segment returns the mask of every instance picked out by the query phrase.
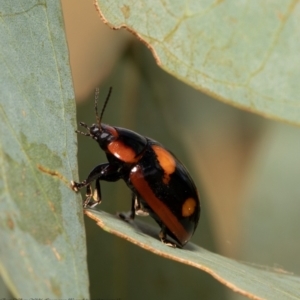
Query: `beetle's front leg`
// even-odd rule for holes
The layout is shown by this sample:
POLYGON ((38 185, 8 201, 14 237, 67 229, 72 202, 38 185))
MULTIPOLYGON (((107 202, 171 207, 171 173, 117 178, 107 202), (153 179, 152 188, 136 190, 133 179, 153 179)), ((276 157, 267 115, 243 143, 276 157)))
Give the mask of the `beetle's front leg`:
POLYGON ((119 166, 113 165, 108 163, 104 163, 97 166, 92 170, 86 179, 79 183, 71 181, 71 186, 73 190, 77 192, 80 188, 86 187, 86 198, 83 204, 84 207, 93 207, 97 205, 101 202, 101 193, 100 180, 111 181, 116 181, 120 179, 121 175, 119 171, 119 166), (96 179, 96 189, 94 195, 92 195, 91 182, 92 182, 96 179), (92 197, 95 201, 91 202, 92 197))
POLYGON ((118 216, 123 220, 127 222, 134 220, 135 216, 135 204, 138 198, 138 197, 133 191, 132 193, 131 206, 131 210, 128 212, 119 213, 118 216))

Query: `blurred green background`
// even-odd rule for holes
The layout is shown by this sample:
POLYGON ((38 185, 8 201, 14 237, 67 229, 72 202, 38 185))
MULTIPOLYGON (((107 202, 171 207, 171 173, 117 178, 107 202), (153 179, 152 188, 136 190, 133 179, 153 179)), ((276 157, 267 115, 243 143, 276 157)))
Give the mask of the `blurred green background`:
MULTIPOLYGON (((102 23, 95 10, 91 1, 78 1, 62 0, 73 78, 76 95, 78 120, 90 124, 95 121, 93 102, 95 87, 100 86, 100 103, 105 99, 109 86, 113 86, 113 93, 104 116, 104 123, 129 128, 159 141, 174 152, 189 169, 198 187, 202 202, 202 213, 199 226, 191 241, 209 250, 231 258, 281 269, 300 274, 300 236, 299 232, 300 190, 299 184, 300 172, 300 132, 298 128, 262 118, 219 102, 189 87, 166 73, 157 66, 149 50, 133 36, 124 30, 114 31, 102 23)), ((91 286, 91 298, 150 299, 157 297, 165 299, 233 299, 241 298, 203 272, 156 256, 99 229, 94 222, 86 218, 88 258, 91 286)), ((123 182, 102 184, 102 203, 99 209, 113 213, 130 209, 130 192, 123 182)), ((84 179, 94 166, 107 160, 95 142, 80 135, 78 141, 80 180, 84 179)))

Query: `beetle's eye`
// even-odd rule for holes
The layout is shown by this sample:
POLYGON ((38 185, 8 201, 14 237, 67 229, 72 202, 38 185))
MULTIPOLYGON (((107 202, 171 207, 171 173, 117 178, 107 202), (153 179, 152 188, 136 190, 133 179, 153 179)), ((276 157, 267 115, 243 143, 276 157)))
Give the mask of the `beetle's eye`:
POLYGON ((101 138, 100 136, 101 140, 105 140, 109 138, 108 137, 112 136, 110 134, 106 132, 102 132, 101 134, 101 138))
POLYGON ((92 134, 97 134, 95 133, 99 132, 99 127, 95 124, 93 124, 90 128, 91 135, 92 134))

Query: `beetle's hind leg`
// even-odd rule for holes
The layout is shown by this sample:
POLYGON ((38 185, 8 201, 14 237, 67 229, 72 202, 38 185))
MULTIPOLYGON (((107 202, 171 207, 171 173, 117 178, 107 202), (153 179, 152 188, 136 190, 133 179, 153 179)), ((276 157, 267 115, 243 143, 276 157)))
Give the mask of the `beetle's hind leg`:
POLYGON ((161 230, 159 234, 159 237, 162 243, 170 247, 175 248, 177 247, 177 244, 169 241, 168 239, 167 241, 166 235, 166 231, 167 229, 165 225, 163 223, 161 226, 161 230))

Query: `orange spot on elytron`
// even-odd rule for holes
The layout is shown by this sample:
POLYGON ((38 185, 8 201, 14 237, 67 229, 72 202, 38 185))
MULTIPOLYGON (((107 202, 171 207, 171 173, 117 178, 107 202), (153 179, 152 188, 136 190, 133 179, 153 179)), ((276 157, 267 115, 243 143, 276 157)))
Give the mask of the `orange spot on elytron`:
POLYGON ((107 148, 108 148, 109 152, 115 156, 119 159, 127 163, 133 163, 138 161, 139 157, 136 157, 136 153, 132 148, 125 145, 122 141, 117 140, 110 143, 107 148))
POLYGON ((194 212, 197 204, 195 199, 193 198, 189 198, 185 200, 182 206, 182 215, 183 217, 187 217, 191 216, 194 212))
POLYGON ((163 183, 168 184, 170 180, 170 175, 175 172, 176 166, 176 162, 173 156, 165 149, 160 146, 156 145, 152 145, 152 149, 153 149, 156 155, 160 165, 164 171, 163 183))

